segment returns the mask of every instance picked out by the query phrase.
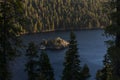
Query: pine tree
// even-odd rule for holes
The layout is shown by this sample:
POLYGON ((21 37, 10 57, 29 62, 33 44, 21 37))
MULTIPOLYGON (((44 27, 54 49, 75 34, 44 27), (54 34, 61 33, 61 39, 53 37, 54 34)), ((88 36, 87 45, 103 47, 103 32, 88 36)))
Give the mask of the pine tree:
MULTIPOLYGON (((42 50, 40 56, 39 65, 40 63, 39 67, 40 65, 40 75, 42 75, 42 77, 46 80, 54 80, 54 74, 53 69, 50 63, 50 61, 47 54, 44 50, 42 50)), ((39 77, 40 77, 40 76, 39 75, 39 77)))
POLYGON ((110 48, 109 46, 107 53, 110 57, 110 59, 112 66, 111 66, 113 70, 112 74, 116 80, 119 80, 120 78, 119 74, 120 76, 120 57, 119 59, 120 55, 120 48, 119 47, 111 46, 110 48))
POLYGON ((82 80, 88 80, 86 79, 90 77, 89 68, 87 65, 86 63, 83 67, 82 72, 81 70, 82 80))
POLYGON ((37 80, 47 80, 43 73, 41 73, 37 75, 37 80))
POLYGON ((64 64, 64 68, 62 76, 62 80, 80 80, 81 77, 80 72, 81 70, 79 57, 78 52, 77 43, 75 35, 72 31, 70 35, 69 47, 67 51, 66 52, 65 60, 64 64))
POLYGON ((0 3, 0 41, 1 39, 0 44, 0 80, 11 80, 10 70, 9 68, 9 64, 10 60, 14 58, 18 50, 18 48, 16 47, 20 46, 20 38, 18 37, 18 33, 20 33, 20 29, 19 25, 23 25, 21 24, 22 22, 23 14, 22 1, 18 0, 20 1, 16 0, 1 0, 0 3))
POLYGON ((120 47, 120 14, 119 16, 120 12, 120 0, 112 0, 111 3, 111 9, 112 7, 111 11, 112 11, 110 15, 111 15, 111 18, 112 22, 110 26, 106 27, 105 32, 107 33, 105 34, 113 35, 117 38, 115 38, 115 43, 116 47, 120 47))
POLYGON ((120 0, 112 0, 111 3, 111 12, 112 10, 111 14, 111 18, 112 22, 110 26, 106 27, 105 32, 107 34, 111 35, 115 37, 115 40, 113 40, 114 44, 115 45, 110 45, 110 47, 108 49, 107 53, 110 57, 110 60, 112 65, 113 71, 113 75, 116 77, 118 77, 118 80, 120 79, 119 75, 120 77, 120 57, 119 59, 120 55, 120 0))
POLYGON ((110 56, 106 54, 104 57, 103 64, 104 62, 104 69, 102 70, 106 70, 105 71, 104 75, 106 80, 113 80, 112 75, 112 69, 109 57, 110 56))
POLYGON ((109 55, 106 54, 104 57, 103 63, 104 65, 103 69, 99 70, 98 71, 96 75, 96 80, 114 80, 112 72, 112 67, 110 62, 109 55))
POLYGON ((25 64, 26 68, 25 71, 27 71, 28 76, 28 80, 36 80, 37 74, 36 70, 37 66, 37 59, 38 55, 37 57, 38 50, 37 52, 37 46, 32 42, 30 42, 27 50, 26 49, 27 63, 25 64))
POLYGON ((102 80, 101 77, 102 77, 102 73, 101 70, 98 70, 96 74, 96 80, 102 80))

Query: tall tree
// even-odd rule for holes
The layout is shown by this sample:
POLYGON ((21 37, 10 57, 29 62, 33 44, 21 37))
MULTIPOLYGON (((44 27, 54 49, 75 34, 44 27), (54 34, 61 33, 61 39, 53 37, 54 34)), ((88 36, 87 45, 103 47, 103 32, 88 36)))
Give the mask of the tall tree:
POLYGON ((116 77, 118 77, 118 80, 120 79, 119 75, 120 77, 120 57, 119 59, 120 55, 120 0, 111 0, 111 2, 112 6, 111 4, 112 9, 111 12, 112 10, 111 14, 111 18, 112 22, 110 26, 106 27, 105 31, 107 35, 108 34, 111 35, 115 37, 115 40, 113 40, 114 44, 115 45, 111 45, 108 49, 108 54, 110 57, 111 62, 113 70, 113 75, 116 77))
POLYGON ((0 31, 0 41, 1 39, 0 44, 0 80, 9 80, 11 79, 10 76, 9 62, 13 57, 15 54, 17 50, 17 48, 15 47, 19 46, 20 40, 18 36, 18 33, 20 33, 20 27, 18 26, 22 25, 21 22, 22 24, 23 13, 22 0, 1 0, 0 3, 0 28, 1 26, 0 31))
POLYGON ((110 62, 109 55, 107 53, 104 57, 103 63, 104 65, 103 69, 99 70, 98 71, 96 75, 96 80, 114 80, 112 72, 113 72, 112 67, 110 62))
POLYGON ((37 56, 38 58, 37 53, 38 53, 37 46, 32 42, 30 42, 27 50, 26 51, 27 60, 28 60, 26 64, 26 69, 25 70, 27 71, 28 75, 28 80, 36 80, 37 74, 36 70, 37 66, 37 56))
MULTIPOLYGON (((47 54, 46 53, 45 50, 42 50, 40 56, 39 64, 40 64, 40 76, 42 75, 42 76, 45 80, 54 80, 54 72, 53 72, 53 69, 50 63, 50 61, 47 54)), ((41 77, 40 78, 41 78, 41 77)))
POLYGON ((120 47, 120 1, 118 0, 111 0, 111 12, 112 10, 111 14, 111 18, 112 22, 110 26, 106 27, 105 32, 108 34, 116 36, 115 37, 115 45, 116 47, 120 47))
POLYGON ((81 69, 81 74, 82 78, 81 76, 82 80, 88 80, 86 79, 90 77, 90 75, 89 68, 87 64, 86 63, 83 67, 82 71, 81 69))
POLYGON ((79 57, 78 52, 77 43, 75 35, 72 31, 70 35, 69 47, 67 51, 66 52, 65 60, 64 64, 64 68, 62 76, 62 80, 80 80, 81 77, 80 72, 81 70, 79 57))

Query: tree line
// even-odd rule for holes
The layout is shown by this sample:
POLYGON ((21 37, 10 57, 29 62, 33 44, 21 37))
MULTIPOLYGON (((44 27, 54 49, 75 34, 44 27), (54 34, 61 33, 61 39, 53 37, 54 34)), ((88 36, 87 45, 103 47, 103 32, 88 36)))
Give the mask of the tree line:
POLYGON ((23 32, 28 32, 28 33, 49 31, 61 30, 82 29, 87 29, 102 28, 108 25, 109 25, 110 21, 108 14, 110 10, 108 2, 110 1, 106 0, 107 1, 101 0, 25 0, 24 5, 25 10, 26 20, 28 24, 26 26, 22 27, 21 28, 23 32))

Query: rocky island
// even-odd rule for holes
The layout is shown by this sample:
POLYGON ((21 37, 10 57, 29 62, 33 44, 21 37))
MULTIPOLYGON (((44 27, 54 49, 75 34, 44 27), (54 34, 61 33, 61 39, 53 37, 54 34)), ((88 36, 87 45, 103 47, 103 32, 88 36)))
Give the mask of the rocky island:
POLYGON ((43 39, 41 43, 40 44, 40 49, 49 49, 54 50, 65 49, 67 46, 68 48, 69 42, 59 37, 57 37, 57 38, 49 40, 43 39))

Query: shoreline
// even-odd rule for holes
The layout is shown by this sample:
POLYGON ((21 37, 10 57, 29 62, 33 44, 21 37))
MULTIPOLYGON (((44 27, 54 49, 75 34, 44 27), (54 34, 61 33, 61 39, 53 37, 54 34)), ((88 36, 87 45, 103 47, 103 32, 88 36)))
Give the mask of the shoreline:
POLYGON ((25 35, 37 34, 44 33, 48 33, 55 32, 59 32, 72 31, 81 31, 85 30, 83 31, 88 30, 104 30, 104 28, 97 28, 87 29, 81 28, 83 29, 73 29, 75 30, 69 29, 65 30, 61 29, 62 30, 58 29, 60 30, 51 30, 38 32, 34 32, 30 33, 26 32, 27 33, 21 33, 20 36, 25 35))

